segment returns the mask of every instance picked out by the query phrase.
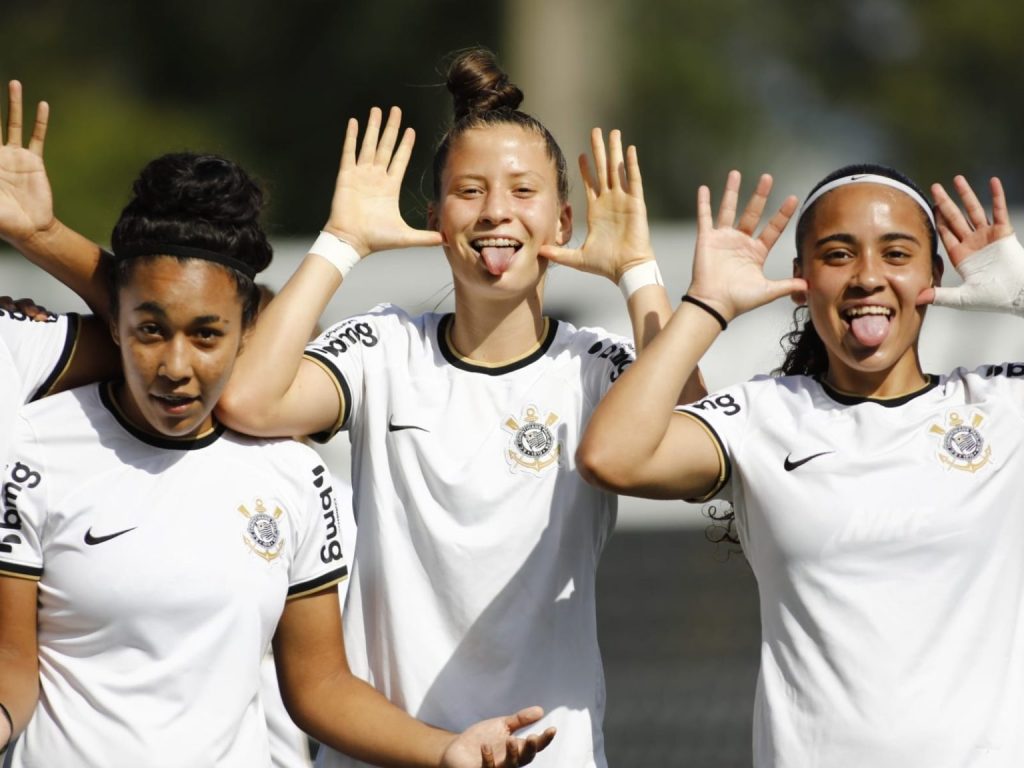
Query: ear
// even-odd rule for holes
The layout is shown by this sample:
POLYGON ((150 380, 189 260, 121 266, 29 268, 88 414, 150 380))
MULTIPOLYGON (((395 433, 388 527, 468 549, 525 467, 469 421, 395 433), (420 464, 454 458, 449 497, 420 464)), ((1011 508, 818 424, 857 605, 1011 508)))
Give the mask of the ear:
POLYGON ((429 202, 427 209, 427 229, 434 231, 439 231, 439 223, 436 211, 436 208, 433 202, 429 202))
POLYGON ((113 342, 116 346, 120 347, 120 342, 117 329, 117 320, 114 316, 108 322, 108 328, 113 342))
MULTIPOLYGON (((794 303, 799 306, 807 305, 807 296, 806 291, 798 291, 791 294, 790 297, 794 303)), ((803 278, 802 264, 799 256, 793 259, 792 275, 796 278, 803 278)))
POLYGON ((944 274, 944 261, 940 258, 933 259, 932 272, 932 287, 940 286, 943 274, 944 274))
POLYGON ((556 241, 559 246, 563 246, 567 244, 571 238, 572 234, 572 206, 568 203, 563 203, 560 211, 558 228, 556 232, 556 241))

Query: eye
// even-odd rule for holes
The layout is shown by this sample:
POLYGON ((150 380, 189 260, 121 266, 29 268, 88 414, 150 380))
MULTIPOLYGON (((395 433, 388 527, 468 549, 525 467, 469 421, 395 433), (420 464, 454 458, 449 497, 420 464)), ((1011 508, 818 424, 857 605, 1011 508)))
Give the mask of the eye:
POLYGON ((223 336, 222 332, 216 329, 207 327, 203 327, 195 330, 193 336, 201 343, 207 346, 210 346, 214 344, 223 336))
POLYGON ((885 256, 887 260, 898 262, 904 262, 912 258, 912 254, 900 248, 894 248, 886 252, 885 256))
POLYGON ((850 251, 844 248, 836 248, 823 252, 821 255, 822 260, 828 264, 842 264, 852 259, 853 255, 850 251))
POLYGON ((468 185, 460 187, 455 191, 457 195, 464 198, 470 198, 479 196, 483 194, 483 189, 478 186, 468 185))
POLYGON ((518 185, 513 189, 513 193, 517 196, 522 197, 528 197, 533 195, 537 191, 534 187, 527 185, 518 185))
POLYGON ((139 323, 137 327, 137 332, 139 336, 145 339, 150 338, 157 338, 162 336, 161 328, 157 323, 149 322, 139 323))

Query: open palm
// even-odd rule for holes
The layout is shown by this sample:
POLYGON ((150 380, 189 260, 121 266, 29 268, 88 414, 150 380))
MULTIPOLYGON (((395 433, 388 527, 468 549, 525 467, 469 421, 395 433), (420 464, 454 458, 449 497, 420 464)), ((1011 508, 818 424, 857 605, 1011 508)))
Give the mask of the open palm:
POLYGON ((591 147, 595 166, 592 173, 586 155, 580 155, 579 163, 587 198, 587 235, 581 247, 576 249, 545 245, 539 254, 556 262, 583 271, 605 276, 616 283, 631 266, 653 259, 641 176, 635 147, 629 146, 624 154, 620 131, 614 130, 610 132, 607 153, 601 130, 596 128, 591 131, 591 147))
POLYGON ((9 107, 6 139, 0 146, 0 236, 12 242, 27 239, 53 223, 53 205, 51 188, 46 173, 42 155, 49 111, 46 102, 39 103, 32 135, 27 148, 22 146, 22 96, 20 82, 12 81, 9 86, 9 107))
POLYGON ((780 297, 807 288, 802 279, 770 280, 764 276, 764 264, 768 254, 796 209, 796 197, 788 197, 758 235, 754 234, 759 223, 772 185, 772 178, 766 174, 761 176, 756 189, 737 223, 736 216, 740 182, 740 173, 732 170, 728 177, 717 221, 713 222, 709 187, 703 186, 699 188, 697 212, 698 233, 691 286, 689 294, 708 303, 728 319, 780 297))
POLYGON ((555 736, 555 728, 549 728, 540 734, 533 734, 525 738, 515 737, 514 732, 539 720, 544 711, 539 707, 529 707, 509 716, 494 718, 476 723, 458 735, 443 755, 442 768, 512 768, 529 764, 538 752, 547 747, 555 736))
POLYGON ((329 219, 324 229, 349 243, 362 257, 376 251, 407 247, 440 245, 440 233, 412 228, 402 218, 399 206, 401 184, 410 158, 415 137, 412 129, 406 128, 398 142, 401 112, 397 107, 391 109, 387 122, 381 132, 382 111, 374 106, 370 113, 361 147, 357 150, 359 126, 355 119, 349 120, 343 146, 342 157, 329 219))

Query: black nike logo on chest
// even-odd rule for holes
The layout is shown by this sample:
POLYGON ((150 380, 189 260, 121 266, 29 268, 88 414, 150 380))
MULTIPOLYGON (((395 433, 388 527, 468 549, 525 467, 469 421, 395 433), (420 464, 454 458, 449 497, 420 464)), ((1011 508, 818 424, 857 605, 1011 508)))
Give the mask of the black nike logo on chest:
POLYGON ((834 453, 836 451, 830 450, 813 454, 797 460, 791 460, 791 454, 787 455, 784 461, 784 467, 785 471, 789 472, 821 456, 834 453))
POLYGON ((136 529, 136 527, 126 529, 109 534, 100 536, 93 536, 92 532, 90 527, 85 534, 84 539, 85 543, 90 546, 100 544, 106 542, 136 529))
POLYGON ((394 424, 393 419, 389 419, 388 426, 388 431, 393 432, 412 429, 426 432, 430 432, 427 428, 416 425, 406 424, 394 424))

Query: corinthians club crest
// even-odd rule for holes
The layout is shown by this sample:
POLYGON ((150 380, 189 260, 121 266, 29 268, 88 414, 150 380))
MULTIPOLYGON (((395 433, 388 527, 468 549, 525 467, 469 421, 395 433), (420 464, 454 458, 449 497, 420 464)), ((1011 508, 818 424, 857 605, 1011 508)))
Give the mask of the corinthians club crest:
POLYGON ((243 540, 253 553, 269 562, 278 557, 283 549, 284 541, 281 536, 278 520, 283 514, 280 508, 275 507, 273 514, 268 514, 262 500, 257 499, 255 503, 255 512, 251 514, 245 505, 239 505, 238 510, 247 520, 243 540))
POLYGON ((561 452, 561 447, 554 436, 553 428, 559 420, 557 414, 549 413, 542 423, 539 418, 539 409, 534 405, 528 405, 522 415, 522 423, 514 417, 509 417, 503 426, 511 435, 506 453, 506 457, 513 472, 519 469, 529 470, 539 475, 542 471, 557 463, 561 452))
POLYGON ((939 438, 938 459, 947 467, 973 473, 983 468, 991 459, 991 448, 979 429, 986 417, 976 410, 971 416, 969 424, 957 411, 951 411, 947 416, 945 425, 932 425, 929 432, 939 438))

